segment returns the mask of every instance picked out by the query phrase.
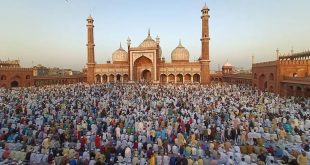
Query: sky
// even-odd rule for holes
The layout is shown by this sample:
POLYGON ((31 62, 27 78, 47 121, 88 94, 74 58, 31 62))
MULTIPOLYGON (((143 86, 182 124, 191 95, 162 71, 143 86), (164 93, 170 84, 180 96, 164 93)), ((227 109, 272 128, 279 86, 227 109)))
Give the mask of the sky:
POLYGON ((237 67, 247 69, 251 67, 251 61, 253 54, 256 62, 260 62, 274 60, 276 56, 275 51, 278 47, 281 53, 289 53, 293 47, 295 53, 310 49, 310 21, 309 0, 300 0, 296 1, 288 0, 158 0, 154 1, 144 0, 0 0, 0 60, 9 60, 20 59, 22 67, 30 67, 39 64, 49 67, 71 68, 79 71, 86 65, 86 18, 91 14, 94 19, 95 51, 96 63, 106 63, 107 60, 111 60, 112 53, 119 48, 119 42, 126 48, 126 41, 129 36, 132 41, 132 46, 137 46, 146 38, 148 29, 150 28, 152 37, 160 36, 160 44, 166 61, 170 61, 171 52, 177 46, 180 38, 182 43, 190 52, 190 60, 197 60, 201 53, 201 45, 200 41, 201 35, 201 9, 206 2, 210 10, 210 19, 209 23, 210 33, 210 51, 211 69, 216 70, 227 61, 237 67))

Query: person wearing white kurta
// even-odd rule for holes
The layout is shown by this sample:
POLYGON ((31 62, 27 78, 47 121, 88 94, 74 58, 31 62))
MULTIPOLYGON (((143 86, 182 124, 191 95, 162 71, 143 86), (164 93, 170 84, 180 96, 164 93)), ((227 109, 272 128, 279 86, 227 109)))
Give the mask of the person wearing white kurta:
POLYGON ((154 145, 153 143, 153 148, 154 152, 158 152, 158 148, 159 150, 158 145, 156 142, 154 145))
POLYGON ((173 155, 174 154, 178 154, 179 150, 177 146, 175 145, 173 145, 172 150, 173 155))
POLYGON ((241 162, 242 154, 239 152, 235 152, 234 154, 234 158, 237 165, 238 164, 241 162))
POLYGON ((35 161, 36 153, 31 153, 30 158, 30 163, 35 163, 35 161))
POLYGON ((157 155, 156 158, 156 162, 158 165, 162 165, 163 163, 163 156, 161 155, 157 155))
POLYGON ((251 163, 251 157, 249 155, 245 155, 243 156, 244 158, 246 163, 249 164, 251 163))
POLYGON ((226 165, 234 165, 235 164, 233 158, 233 156, 229 156, 228 161, 227 159, 226 165))
POLYGON ((267 165, 272 164, 273 161, 274 163, 274 157, 269 153, 270 154, 266 156, 266 161, 265 161, 267 165))
POLYGON ((125 157, 126 161, 125 159, 126 162, 130 162, 131 158, 131 154, 132 156, 130 147, 126 147, 125 152, 125 157))
POLYGON ((40 153, 37 153, 35 156, 34 164, 35 163, 40 164, 42 160, 44 155, 40 153))
POLYGON ((140 159, 140 165, 147 165, 147 162, 145 158, 143 157, 141 158, 140 159))
POLYGON ((163 157, 163 164, 165 165, 169 165, 170 161, 170 158, 166 153, 163 157))
POLYGON ((191 152, 193 157, 195 158, 197 155, 197 148, 196 147, 192 147, 191 152))
POLYGON ((139 122, 138 127, 138 131, 141 132, 143 131, 144 127, 144 126, 143 122, 139 122))
POLYGON ((218 163, 223 164, 225 164, 227 162, 228 158, 227 154, 223 152, 218 152, 220 153, 220 157, 218 161, 218 163))
POLYGON ((121 137, 120 128, 118 127, 115 128, 116 137, 119 139, 121 137))
POLYGON ((83 159, 89 161, 90 160, 90 156, 89 151, 84 151, 82 157, 83 159))
POLYGON ((203 157, 204 155, 204 150, 199 146, 198 152, 198 156, 203 157))
POLYGON ((129 141, 132 142, 134 141, 134 137, 132 133, 129 137, 129 141))
POLYGON ((131 161, 132 165, 138 165, 139 163, 139 158, 136 156, 135 155, 132 159, 132 163, 131 161))

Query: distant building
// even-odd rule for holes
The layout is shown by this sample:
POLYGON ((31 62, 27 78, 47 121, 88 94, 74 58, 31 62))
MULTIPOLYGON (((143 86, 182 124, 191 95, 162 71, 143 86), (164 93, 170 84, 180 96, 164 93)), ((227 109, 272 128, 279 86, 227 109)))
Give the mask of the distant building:
POLYGON ((283 96, 291 96, 289 95, 295 96, 310 97, 310 52, 308 51, 297 53, 293 53, 293 51, 288 55, 280 55, 279 50, 276 51, 277 59, 273 61, 258 63, 254 63, 252 66, 252 86, 259 89, 264 91, 268 91, 278 93, 283 96))
POLYGON ((252 85, 252 74, 248 73, 235 73, 233 74, 224 74, 223 77, 223 81, 228 83, 235 84, 242 84, 250 86, 252 85))
POLYGON ((20 68, 19 60, 13 60, 1 61, 0 59, 0 68, 20 68))
POLYGON ((222 70, 220 71, 212 72, 214 73, 210 74, 211 78, 211 82, 216 83, 220 83, 224 82, 232 84, 242 84, 250 86, 252 85, 252 78, 251 73, 250 71, 237 69, 231 64, 228 61, 222 66, 222 70))
POLYGON ((86 82, 86 75, 81 73, 82 74, 70 75, 60 75, 48 76, 34 77, 34 85, 37 86, 55 85, 59 85, 70 84, 82 83, 86 82))
POLYGON ((75 71, 71 69, 61 69, 56 67, 52 68, 48 68, 40 64, 38 65, 33 67, 33 75, 36 76, 40 77, 43 76, 69 76, 78 75, 82 73, 79 71, 75 71))
POLYGON ((277 50, 276 53, 277 57, 275 61, 271 61, 258 63, 254 63, 254 56, 252 62, 252 66, 251 70, 235 69, 232 65, 227 62, 222 66, 222 72, 215 72, 210 75, 212 82, 224 82, 234 84, 243 84, 251 86, 255 89, 263 91, 273 92, 278 94, 282 96, 291 96, 306 97, 310 97, 310 51, 306 51, 297 53, 292 52, 287 55, 280 55, 279 50, 277 50))
POLYGON ((22 68, 20 65, 19 60, 8 60, 6 61, 0 61, 0 88, 23 87, 27 87, 35 85, 36 86, 50 85, 57 84, 71 84, 75 83, 86 82, 86 75, 78 71, 74 71, 70 69, 48 68, 41 65, 34 66, 33 68, 22 68))
POLYGON ((225 74, 232 74, 233 72, 233 67, 229 62, 228 64, 228 60, 222 67, 222 73, 225 74))
POLYGON ((48 68, 43 66, 40 64, 33 67, 33 76, 38 76, 39 77, 48 75, 49 69, 48 68))
POLYGON ((56 67, 50 68, 48 68, 39 64, 39 65, 33 67, 34 81, 35 86, 53 85, 58 84, 70 84, 84 82, 86 81, 86 76, 85 74, 78 71, 74 71, 71 69, 61 69, 56 67))
POLYGON ((32 68, 22 68, 20 65, 19 60, 9 60, 5 61, 0 61, 0 88, 2 87, 6 88, 23 86, 24 87, 28 87, 33 85, 33 77, 32 68))

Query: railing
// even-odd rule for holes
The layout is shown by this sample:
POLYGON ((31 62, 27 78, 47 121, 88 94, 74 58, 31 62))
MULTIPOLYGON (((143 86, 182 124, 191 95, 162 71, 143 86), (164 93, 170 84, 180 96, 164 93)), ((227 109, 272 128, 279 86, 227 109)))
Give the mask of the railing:
POLYGON ((280 64, 288 65, 293 64, 299 64, 297 65, 305 64, 305 65, 310 63, 310 60, 306 59, 307 60, 280 60, 280 64))
POLYGON ((0 66, 0 70, 7 71, 13 71, 11 70, 18 71, 31 71, 34 69, 30 68, 19 68, 15 67, 17 68, 13 67, 3 67, 1 68, 0 66))
POLYGON ((251 79, 252 78, 252 74, 230 74, 226 75, 223 75, 223 77, 231 78, 242 79, 251 79))
POLYGON ((255 63, 254 62, 253 67, 257 67, 268 66, 272 66, 276 65, 276 61, 269 61, 267 62, 255 63))
POLYGON ((14 60, 10 61, 0 61, 0 64, 10 64, 8 65, 13 64, 19 64, 19 60, 14 60))
POLYGON ((288 80, 297 81, 310 81, 310 77, 294 77, 284 76, 284 80, 288 80))
POLYGON ((290 59, 303 58, 308 58, 308 60, 310 56, 310 52, 308 49, 308 51, 296 53, 289 55, 283 55, 278 58, 280 59, 284 59, 282 60, 286 59, 290 59))
POLYGON ((58 75, 42 76, 36 76, 32 77, 36 80, 45 79, 68 79, 83 78, 87 76, 83 74, 79 74, 77 75, 58 75))

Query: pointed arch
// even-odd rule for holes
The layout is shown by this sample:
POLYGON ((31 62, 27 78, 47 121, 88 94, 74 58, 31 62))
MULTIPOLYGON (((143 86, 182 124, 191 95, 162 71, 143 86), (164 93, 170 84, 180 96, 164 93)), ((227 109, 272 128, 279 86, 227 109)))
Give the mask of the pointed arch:
POLYGON ((175 81, 175 75, 173 74, 169 74, 168 79, 169 84, 170 83, 174 83, 175 81))
POLYGON ((193 77, 193 82, 199 83, 200 81, 200 75, 198 74, 194 74, 193 77))
POLYGON ((160 77, 160 82, 163 83, 167 83, 167 75, 165 74, 161 74, 160 77))
POLYGON ((177 80, 176 78, 177 81, 175 82, 179 83, 183 83, 183 75, 181 74, 177 74, 177 80))

